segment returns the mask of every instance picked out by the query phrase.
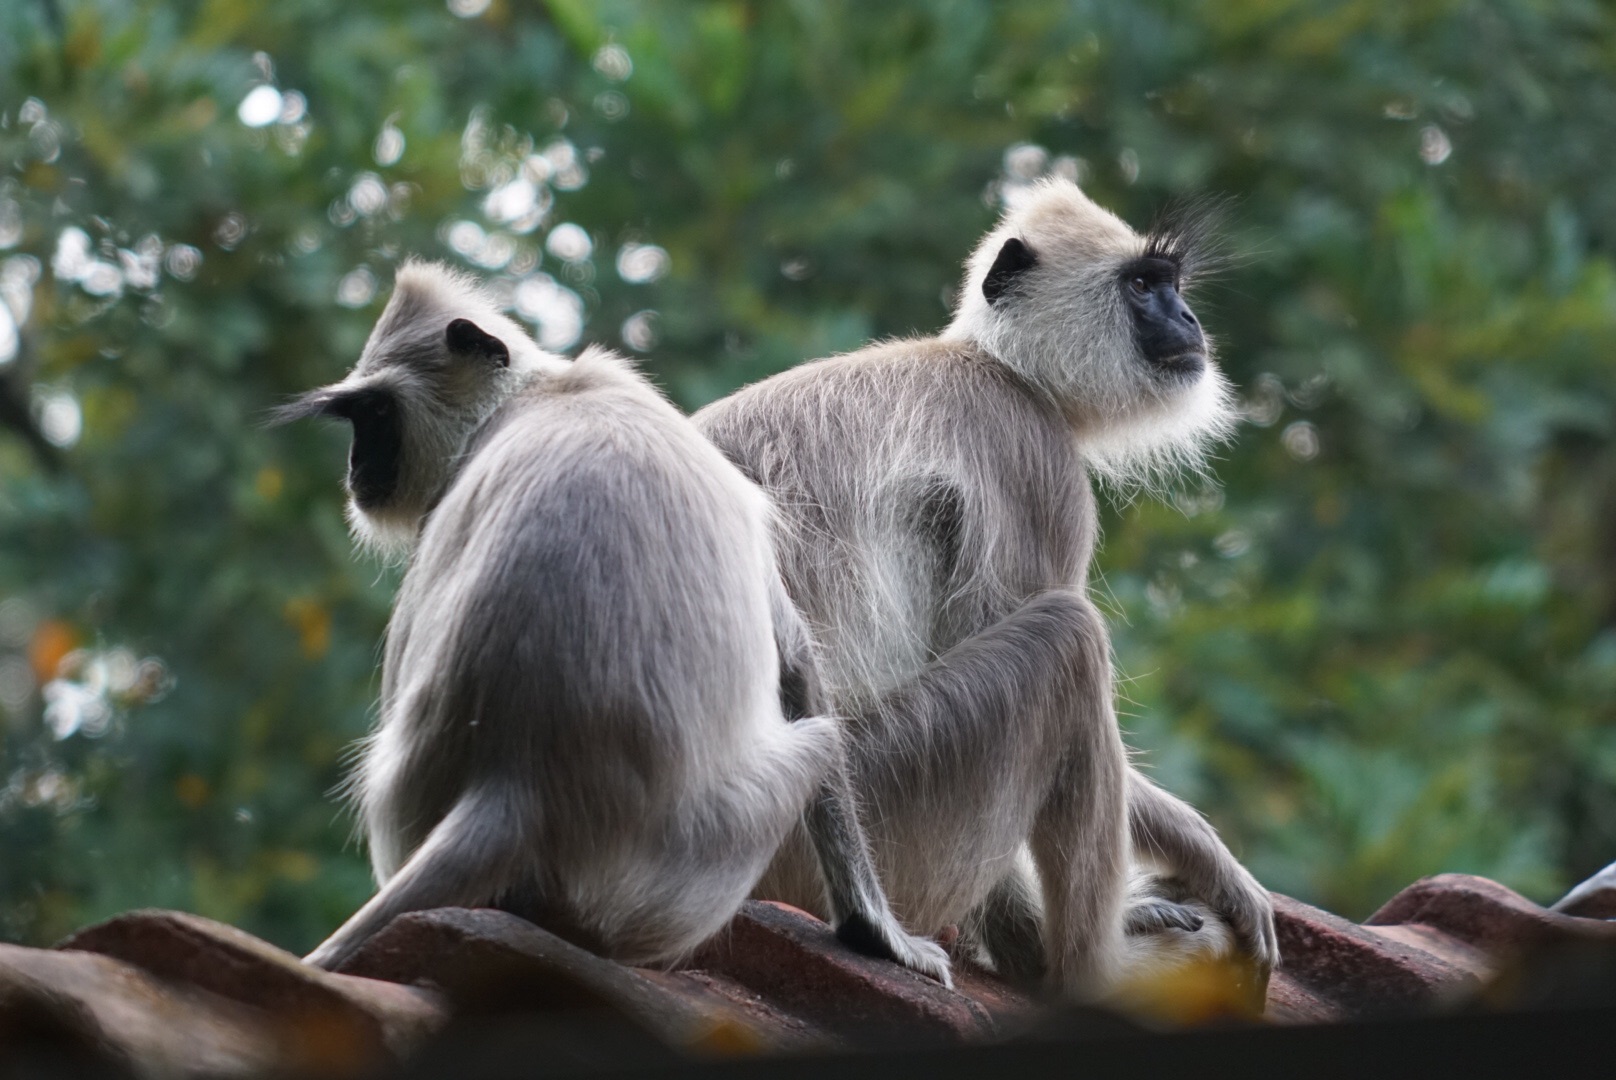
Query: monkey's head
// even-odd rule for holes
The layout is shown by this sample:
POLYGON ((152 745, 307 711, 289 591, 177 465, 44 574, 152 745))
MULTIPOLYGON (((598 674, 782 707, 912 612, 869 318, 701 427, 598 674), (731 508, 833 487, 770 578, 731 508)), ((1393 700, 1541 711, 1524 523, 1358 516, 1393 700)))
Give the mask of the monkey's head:
POLYGON ((409 262, 399 269, 393 293, 352 371, 342 381, 304 394, 276 412, 280 422, 316 415, 350 422, 353 434, 346 479, 349 521, 359 541, 389 553, 411 548, 426 515, 442 496, 475 429, 534 373, 565 367, 566 361, 542 351, 473 279, 440 264, 409 262))
POLYGON ((973 341, 1049 395, 1075 421, 1088 458, 1099 473, 1115 480, 1137 481, 1184 466, 1197 467, 1210 443, 1226 437, 1234 426, 1229 386, 1215 364, 1212 344, 1184 295, 1204 261, 1205 217, 1192 211, 1169 217, 1144 236, 1095 203, 1070 181, 1051 179, 1039 183, 1014 203, 969 259, 963 291, 946 337, 973 341))

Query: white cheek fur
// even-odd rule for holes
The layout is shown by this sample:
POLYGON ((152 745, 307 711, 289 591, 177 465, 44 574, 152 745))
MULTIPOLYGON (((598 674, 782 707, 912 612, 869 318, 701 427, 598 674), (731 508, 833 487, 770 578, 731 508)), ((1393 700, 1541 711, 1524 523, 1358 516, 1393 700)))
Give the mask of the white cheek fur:
POLYGON ((1167 486, 1183 474, 1204 474, 1208 452, 1231 435, 1238 423, 1231 387, 1209 354, 1207 369, 1196 382, 1165 386, 1156 380, 1137 355, 1131 323, 1118 294, 1116 267, 1144 250, 1145 240, 1067 181, 1049 179, 1017 202, 971 256, 956 315, 943 337, 974 342, 1043 391, 1072 418, 1089 468, 1102 483, 1123 495, 1167 486), (994 306, 983 297, 982 282, 1004 242, 1020 238, 1039 258, 1023 286, 994 306))

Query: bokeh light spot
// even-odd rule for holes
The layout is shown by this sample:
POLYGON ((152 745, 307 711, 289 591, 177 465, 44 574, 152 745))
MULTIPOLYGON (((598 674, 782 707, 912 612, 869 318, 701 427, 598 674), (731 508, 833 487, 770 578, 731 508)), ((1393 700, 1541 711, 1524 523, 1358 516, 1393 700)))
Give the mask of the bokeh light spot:
POLYGON ((377 285, 376 277, 368 267, 360 266, 350 271, 339 281, 336 292, 336 300, 340 305, 350 308, 358 308, 368 304, 375 294, 377 285))
POLYGON ((581 226, 571 223, 563 223, 556 226, 546 238, 546 250, 551 254, 567 262, 579 262, 590 257, 593 249, 592 241, 589 235, 581 226))
POLYGON ((283 104, 282 95, 276 88, 266 85, 260 85, 249 92, 238 107, 238 116, 242 123, 249 127, 258 128, 266 126, 278 120, 281 116, 283 104))

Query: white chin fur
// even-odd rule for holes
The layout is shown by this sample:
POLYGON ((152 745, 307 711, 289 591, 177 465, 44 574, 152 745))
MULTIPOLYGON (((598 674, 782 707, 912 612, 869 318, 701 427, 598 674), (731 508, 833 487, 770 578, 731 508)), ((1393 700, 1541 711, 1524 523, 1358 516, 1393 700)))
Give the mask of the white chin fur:
POLYGON ((1145 400, 1118 414, 1092 418, 1081 427, 1080 446, 1090 470, 1103 484, 1126 496, 1140 490, 1161 490, 1186 475, 1205 475, 1208 452, 1232 435, 1238 422, 1231 385, 1216 367, 1209 364, 1201 378, 1192 386, 1154 400, 1145 400))
POLYGON ((405 562, 417 539, 419 522, 416 518, 395 517, 363 510, 350 499, 346 506, 346 515, 352 535, 356 543, 389 564, 405 562))

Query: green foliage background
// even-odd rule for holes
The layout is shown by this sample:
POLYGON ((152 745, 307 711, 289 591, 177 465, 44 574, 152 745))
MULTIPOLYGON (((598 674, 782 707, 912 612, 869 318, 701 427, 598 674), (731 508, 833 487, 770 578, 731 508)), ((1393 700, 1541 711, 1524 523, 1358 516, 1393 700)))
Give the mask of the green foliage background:
MULTIPOLYGON (((1580 0, 1130 2, 682 3, 458 1, 331 4, 314 0, 19 0, 0 6, 0 287, 21 337, 0 370, 0 936, 37 944, 132 905, 176 906, 235 923, 295 950, 311 946, 368 894, 367 869, 332 798, 344 747, 367 727, 380 632, 397 576, 352 553, 340 512, 341 430, 260 428, 267 408, 351 364, 406 252, 461 260, 509 284, 546 273, 582 301, 585 340, 623 346, 625 319, 656 312, 646 368, 687 408, 810 357, 941 325, 961 261, 1008 187, 1055 168, 1139 225, 1174 194, 1231 193, 1237 266, 1199 300, 1251 419, 1216 468, 1223 487, 1111 506, 1101 560, 1134 742, 1164 782, 1205 809, 1267 885, 1360 917, 1415 876, 1454 869, 1491 875, 1543 901, 1616 855, 1616 180, 1616 26, 1608 6, 1580 0), (664 276, 634 284, 617 271, 623 245, 650 243, 668 253, 664 276), (250 128, 237 108, 259 84, 281 91, 281 120, 250 128), (491 190, 554 201, 542 220, 502 223, 491 190), (559 223, 586 229, 593 253, 569 263, 545 247, 559 223), (26 420, 64 446, 29 446, 26 420)), ((542 286, 540 328, 567 337, 556 288, 542 286)))

